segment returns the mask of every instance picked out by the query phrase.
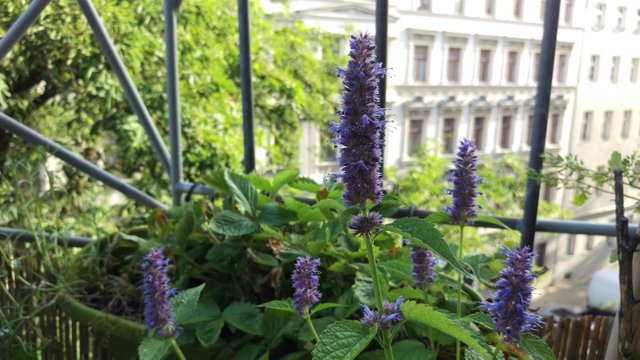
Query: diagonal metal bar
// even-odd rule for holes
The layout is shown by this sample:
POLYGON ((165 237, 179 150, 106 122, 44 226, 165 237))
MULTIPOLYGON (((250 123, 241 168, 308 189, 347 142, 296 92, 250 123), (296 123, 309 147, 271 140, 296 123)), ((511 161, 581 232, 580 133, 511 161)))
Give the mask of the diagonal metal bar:
POLYGON ((82 247, 91 243, 94 239, 85 237, 73 236, 69 236, 57 234, 53 234, 44 232, 31 232, 26 230, 10 228, 0 227, 0 240, 13 240, 27 242, 33 242, 38 238, 43 238, 48 241, 55 242, 60 245, 67 245, 71 247, 82 247))
POLYGON ((245 173, 251 173, 255 168, 255 147, 253 110, 252 77, 250 34, 250 28, 249 7, 248 0, 238 0, 238 14, 239 36, 241 88, 242 96, 243 130, 244 140, 244 161, 245 173))
MULTIPOLYGON (((388 14, 389 0, 376 0, 375 20, 376 26, 375 42, 376 44, 376 61, 382 64, 383 67, 388 67, 387 59, 388 27, 388 14)), ((379 85, 379 105, 381 109, 386 109, 386 90, 387 76, 383 76, 380 80, 379 85)), ((380 134, 381 136, 381 154, 380 175, 384 177, 384 157, 386 129, 386 125, 383 125, 383 128, 380 134)))
POLYGON ((180 5, 180 1, 172 0, 164 0, 165 41, 166 57, 168 109, 169 121, 169 128, 171 159, 171 167, 170 175, 173 205, 178 207, 181 203, 182 195, 178 188, 179 184, 182 182, 183 174, 181 139, 179 80, 177 52, 177 35, 176 31, 178 10, 180 5))
POLYGON ((159 208, 165 210, 167 209, 166 205, 110 173, 90 162, 84 158, 21 123, 5 114, 0 111, 0 127, 5 129, 24 139, 36 145, 42 146, 50 153, 110 187, 133 199, 139 203, 150 208, 159 208))
POLYGON ((52 0, 34 0, 29 6, 25 12, 21 15, 0 40, 0 61, 2 61, 16 44, 26 33, 29 28, 50 2, 52 0))
POLYGON ((154 150, 167 174, 171 173, 170 157, 163 141, 152 119, 124 65, 100 17, 91 0, 77 0, 80 7, 93 31, 94 34, 112 70, 115 74, 123 89, 126 97, 129 103, 144 129, 149 139, 154 150))

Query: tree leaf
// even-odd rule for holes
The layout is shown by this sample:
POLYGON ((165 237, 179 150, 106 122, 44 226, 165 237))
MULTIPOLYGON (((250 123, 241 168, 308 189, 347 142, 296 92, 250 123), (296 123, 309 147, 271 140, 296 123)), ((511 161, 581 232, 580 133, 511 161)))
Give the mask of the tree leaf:
POLYGON ((190 319, 192 315, 198 307, 198 301, 205 284, 201 284, 200 286, 193 288, 188 289, 178 293, 172 300, 172 306, 175 312, 175 320, 178 325, 183 325, 186 320, 190 319))
POLYGON ((160 360, 164 358, 167 354, 171 344, 169 340, 163 339, 153 336, 149 337, 146 337, 138 347, 138 352, 140 360, 160 360))
POLYGON ((554 360, 557 358, 553 352, 543 340, 536 336, 531 334, 524 334, 521 338, 519 342, 520 347, 528 354, 532 357, 537 360, 554 360))
POLYGON ((234 302, 225 309, 223 313, 223 317, 226 322, 238 329, 248 334, 260 336, 262 335, 261 327, 262 319, 262 315, 258 309, 253 304, 242 302, 234 302))
POLYGON ((260 227, 250 219, 244 216, 228 210, 224 210, 214 215, 210 222, 210 227, 214 232, 229 236, 238 236, 250 234, 257 230, 260 227))
POLYGON ((297 179, 299 174, 297 170, 285 170, 276 174, 273 179, 273 184, 271 189, 271 193, 274 194, 284 186, 289 184, 293 181, 297 179))
POLYGON ((320 334, 320 341, 316 344, 312 354, 314 360, 353 360, 367 347, 376 334, 377 330, 377 325, 370 328, 365 327, 356 321, 348 320, 341 320, 330 325, 320 334))
POLYGON ((296 313, 296 312, 292 305, 291 300, 273 300, 256 306, 259 307, 264 307, 264 308, 277 310, 284 311, 292 313, 296 313))
POLYGON ((487 216, 476 216, 478 217, 474 218, 474 223, 479 223, 477 222, 484 223, 494 225, 500 228, 502 228, 508 230, 513 230, 499 220, 495 218, 487 216))
POLYGON ((608 162, 610 172, 616 169, 622 169, 623 165, 622 160, 622 156, 620 152, 616 151, 612 152, 611 156, 608 162))
POLYGON ((224 319, 219 315, 211 320, 197 324, 195 330, 196 336, 201 345, 206 348, 214 345, 217 341, 220 335, 222 328, 224 324, 224 319))
POLYGON ((438 211, 440 212, 435 212, 426 217, 425 220, 433 224, 447 224, 452 223, 453 219, 449 213, 442 211, 438 211))
POLYGON ((263 207, 260 211, 259 219, 260 224, 272 226, 278 226, 286 224, 296 219, 297 215, 295 211, 288 209, 276 203, 269 203, 263 207))
POLYGON ((251 217, 255 217, 256 211, 257 210, 258 196, 256 189, 245 177, 226 171, 224 177, 227 184, 237 202, 238 202, 251 217))
POLYGON ((482 354, 484 358, 490 358, 490 350, 488 346, 481 337, 472 330, 465 324, 459 321, 451 314, 424 304, 418 304, 414 301, 409 301, 401 304, 402 313, 406 320, 433 327, 434 328, 457 339, 466 344, 472 349, 482 354))

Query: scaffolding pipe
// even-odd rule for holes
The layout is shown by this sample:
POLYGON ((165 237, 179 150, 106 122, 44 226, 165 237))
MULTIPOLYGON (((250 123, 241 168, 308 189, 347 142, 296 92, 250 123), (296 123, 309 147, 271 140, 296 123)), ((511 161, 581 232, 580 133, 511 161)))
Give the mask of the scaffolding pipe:
POLYGON ((21 38, 25 35, 27 31, 50 2, 50 0, 34 0, 27 9, 8 30, 2 38, 0 38, 0 62, 4 59, 21 38))
POLYGON ((0 126, 27 141, 36 145, 43 146, 48 152, 108 186, 122 193, 132 199, 143 205, 153 209, 158 208, 166 210, 167 206, 152 197, 85 159, 79 155, 62 146, 5 114, 0 111, 0 126))
POLYGON ((248 0, 238 0, 239 45, 240 51, 240 68, 242 101, 243 129, 244 151, 244 163, 245 173, 251 173, 255 168, 255 148, 253 110, 252 79, 251 58, 249 6, 248 0))
POLYGON ((529 169, 532 173, 528 175, 526 186, 524 213, 521 225, 521 247, 527 246, 533 250, 536 227, 537 214, 539 202, 540 186, 533 173, 538 174, 542 170, 543 164, 542 154, 544 153, 546 137, 547 123, 552 84, 560 5, 560 0, 551 0, 546 2, 540 61, 538 73, 538 81, 531 138, 531 148, 529 156, 529 169))
POLYGON ((111 68, 123 89, 128 102, 144 129, 151 143, 153 149, 167 174, 171 172, 169 156, 165 145, 143 101, 127 71, 100 17, 91 0, 77 0, 111 68))
POLYGON ((0 227, 0 240, 13 240, 27 242, 33 242, 39 238, 43 238, 51 242, 55 242, 59 245, 67 245, 71 247, 82 247, 91 243, 95 239, 84 237, 62 235, 43 232, 31 232, 26 230, 0 227))
MULTIPOLYGON (((388 67, 387 61, 388 27, 388 0, 376 0, 376 31, 375 38, 377 54, 376 61, 381 63, 384 68, 388 67)), ((379 107, 386 110, 386 81, 387 77, 383 76, 380 80, 379 85, 379 107)), ((385 135, 386 127, 383 124, 383 129, 380 134, 381 140, 381 152, 380 175, 383 176, 384 172, 384 165, 385 135)))

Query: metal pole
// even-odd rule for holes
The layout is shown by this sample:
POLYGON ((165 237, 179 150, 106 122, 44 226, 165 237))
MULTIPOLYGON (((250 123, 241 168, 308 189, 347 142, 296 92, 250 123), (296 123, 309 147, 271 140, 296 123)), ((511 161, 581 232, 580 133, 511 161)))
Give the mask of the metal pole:
POLYGON ((98 180, 149 208, 158 208, 166 210, 167 206, 152 197, 115 176, 68 149, 26 126, 5 114, 0 111, 0 127, 1 127, 34 144, 42 146, 53 155, 70 164, 92 177, 98 180))
MULTIPOLYGON (((375 38, 377 54, 377 62, 382 63, 383 67, 388 67, 387 60, 388 22, 388 0, 376 0, 376 33, 375 38)), ((386 110, 386 75, 380 80, 379 87, 379 107, 386 110)), ((384 160, 385 136, 386 126, 383 125, 383 128, 380 135, 381 137, 381 158, 380 173, 383 177, 384 169, 384 160)))
POLYGON ((167 78, 167 88, 170 142, 171 158, 171 168, 170 175, 173 205, 178 207, 181 203, 181 193, 178 189, 178 185, 182 182, 183 172, 181 140, 180 102, 179 91, 178 54, 177 45, 178 47, 176 30, 177 24, 177 18, 180 2, 175 0, 164 0, 165 41, 167 78))
POLYGON ((152 147, 159 159, 165 171, 170 175, 170 164, 169 155, 164 143, 152 119, 125 67, 112 41, 109 36, 105 27, 91 0, 78 0, 80 7, 89 23, 108 62, 112 70, 118 79, 128 101, 150 140, 152 147))
POLYGON ((43 232, 34 233, 26 230, 9 228, 0 227, 0 240, 12 240, 28 242, 33 242, 42 237, 48 241, 54 241, 60 245, 67 245, 71 247, 82 247, 94 241, 92 238, 73 236, 68 236, 43 232))
MULTIPOLYGON (((538 74, 538 81, 532 132, 531 147, 528 168, 537 174, 542 170, 543 161, 541 156, 544 152, 547 126, 547 122, 551 92, 558 25, 560 4, 560 0, 550 0, 546 2, 541 51, 541 56, 538 74)), ((522 234, 521 241, 521 247, 527 246, 533 250, 539 200, 540 184, 530 175, 527 180, 526 187, 524 214, 520 230, 522 234)))
POLYGON ((244 146, 244 161, 245 173, 251 173, 255 168, 255 146, 253 116, 252 80, 250 34, 249 23, 250 25, 248 0, 238 0, 239 35, 240 53, 240 67, 242 100, 243 128, 244 146))
POLYGON ((0 62, 4 59, 15 45, 26 33, 26 32, 45 8, 49 4, 50 0, 34 0, 27 9, 8 30, 0 40, 0 62))

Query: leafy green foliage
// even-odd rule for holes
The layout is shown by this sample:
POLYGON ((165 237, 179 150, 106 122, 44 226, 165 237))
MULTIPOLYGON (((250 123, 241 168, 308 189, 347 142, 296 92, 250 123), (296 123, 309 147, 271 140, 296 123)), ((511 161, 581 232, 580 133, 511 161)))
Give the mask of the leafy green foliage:
POLYGON ((141 360, 160 360, 164 358, 167 354, 171 345, 169 340, 162 339, 155 337, 146 337, 143 341, 138 348, 138 353, 141 360))
POLYGON ((376 334, 377 326, 371 328, 367 328, 355 321, 350 321, 344 320, 336 322, 325 329, 320 336, 320 340, 313 350, 313 359, 332 360, 353 360, 367 347, 376 334))
POLYGON ((533 359, 540 360, 555 360, 556 356, 546 343, 536 336, 530 334, 526 334, 522 336, 519 344, 533 359))

